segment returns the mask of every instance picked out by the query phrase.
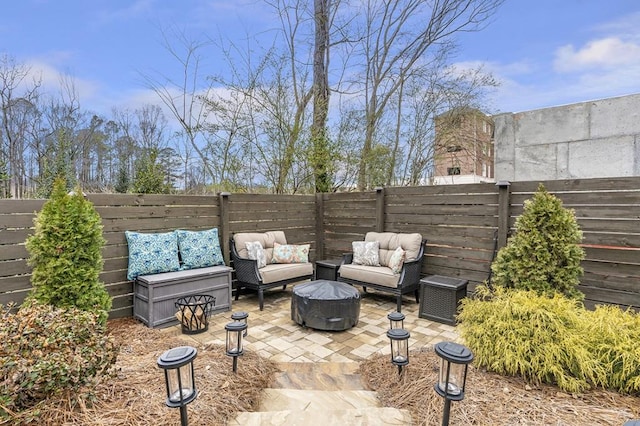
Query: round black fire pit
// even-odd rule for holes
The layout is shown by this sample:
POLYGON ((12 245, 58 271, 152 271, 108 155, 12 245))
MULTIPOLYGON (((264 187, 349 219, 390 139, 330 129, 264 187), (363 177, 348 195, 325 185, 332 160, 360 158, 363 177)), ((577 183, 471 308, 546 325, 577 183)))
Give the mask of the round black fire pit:
POLYGON ((360 307, 360 293, 350 285, 336 281, 324 280, 318 280, 294 286, 291 305, 291 319, 302 326, 321 330, 340 331, 354 327, 358 322, 360 307))

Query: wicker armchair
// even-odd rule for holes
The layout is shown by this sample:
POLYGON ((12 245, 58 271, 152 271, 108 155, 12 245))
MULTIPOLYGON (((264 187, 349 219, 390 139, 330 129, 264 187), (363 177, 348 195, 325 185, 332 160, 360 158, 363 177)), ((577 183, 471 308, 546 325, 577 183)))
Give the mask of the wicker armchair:
POLYGON ((230 253, 237 279, 235 300, 237 300, 244 287, 258 292, 259 308, 263 310, 265 290, 282 286, 283 290, 290 284, 313 278, 313 265, 309 263, 271 263, 274 243, 287 245, 284 231, 272 231, 263 233, 239 233, 230 237, 230 253), (266 253, 267 265, 261 268, 258 267, 258 261, 247 258, 247 251, 244 244, 249 241, 260 241, 266 253))
POLYGON ((419 234, 399 234, 387 232, 383 233, 368 232, 364 241, 379 241, 381 254, 380 258, 381 266, 366 266, 353 264, 353 253, 344 253, 343 258, 343 263, 338 271, 338 280, 349 284, 362 286, 365 293, 368 288, 395 295, 397 299, 397 311, 401 312, 403 294, 414 293, 417 304, 419 301, 419 286, 426 242, 419 234), (399 273, 394 273, 384 260, 389 258, 388 253, 396 249, 398 246, 406 250, 407 256, 399 273))

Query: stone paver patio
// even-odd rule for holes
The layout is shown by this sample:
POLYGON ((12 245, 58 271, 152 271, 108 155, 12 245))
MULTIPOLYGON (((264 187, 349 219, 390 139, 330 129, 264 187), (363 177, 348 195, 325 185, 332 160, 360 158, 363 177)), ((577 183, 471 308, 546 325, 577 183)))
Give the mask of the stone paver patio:
MULTIPOLYGON (((211 318, 208 332, 194 335, 183 335, 178 325, 163 330, 168 333, 176 333, 192 345, 211 343, 224 345, 226 337, 224 326, 229 322, 232 312, 244 311, 249 313, 248 335, 245 339, 245 350, 254 351, 278 364, 280 371, 271 387, 264 390, 259 408, 254 412, 242 412, 228 422, 228 426, 316 426, 320 420, 327 425, 339 424, 343 426, 390 426, 409 425, 414 423, 409 411, 381 406, 375 392, 368 390, 357 373, 359 362, 373 355, 390 353, 390 343, 385 334, 389 327, 388 314, 396 310, 396 299, 386 294, 371 292, 364 294, 361 300, 359 322, 355 327, 344 331, 323 331, 302 327, 291 319, 292 285, 285 290, 272 290, 265 293, 264 310, 259 311, 257 295, 248 294, 233 302, 231 311, 215 315, 211 318)), ((403 305, 406 329, 410 331, 409 347, 416 350, 429 347, 443 340, 458 340, 455 327, 419 318, 419 304, 406 296, 403 305)))
MULTIPOLYGON (((183 338, 200 343, 209 343, 224 344, 226 335, 224 327, 230 320, 231 312, 244 311, 249 313, 248 335, 245 339, 245 349, 258 352, 262 356, 277 362, 358 362, 375 354, 390 354, 390 347, 386 332, 389 327, 388 314, 396 309, 394 298, 381 293, 369 292, 362 296, 359 321, 355 327, 344 331, 323 331, 303 327, 292 321, 290 312, 292 286, 288 286, 286 290, 272 290, 266 292, 264 310, 259 311, 257 295, 251 293, 241 296, 239 300, 232 303, 232 310, 212 316, 208 332, 194 335, 182 335, 179 326, 170 327, 162 330, 168 333, 180 334, 183 338)), ((441 341, 459 339, 454 327, 418 317, 419 306, 412 297, 404 297, 403 314, 405 314, 405 327, 411 334, 409 342, 410 350, 429 347, 441 341)))

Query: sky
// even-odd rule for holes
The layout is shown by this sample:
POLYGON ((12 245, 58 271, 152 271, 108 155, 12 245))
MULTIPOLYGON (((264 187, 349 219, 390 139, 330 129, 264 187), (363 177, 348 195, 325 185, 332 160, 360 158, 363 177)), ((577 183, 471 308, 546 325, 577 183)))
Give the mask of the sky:
MULTIPOLYGON (((60 73, 72 75, 83 108, 108 115, 112 107, 136 109, 146 103, 161 104, 159 98, 145 85, 143 75, 161 74, 177 78, 181 69, 162 44, 163 29, 173 28, 195 37, 220 34, 231 40, 242 42, 247 34, 277 26, 259 0, 3 0, 0 18, 0 55, 7 54, 41 75, 45 90, 56 90, 60 73)), ((457 38, 459 49, 453 60, 461 67, 481 66, 493 75, 501 85, 487 96, 487 108, 491 113, 523 111, 636 93, 640 93, 640 2, 633 0, 507 0, 481 31, 461 34, 457 38)), ((203 69, 215 69, 216 63, 203 63, 203 69)))

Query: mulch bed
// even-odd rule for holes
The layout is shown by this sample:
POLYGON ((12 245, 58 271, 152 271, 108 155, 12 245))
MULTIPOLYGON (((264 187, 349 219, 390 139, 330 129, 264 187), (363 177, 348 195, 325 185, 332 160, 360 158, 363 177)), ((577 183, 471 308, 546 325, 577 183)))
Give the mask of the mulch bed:
MULTIPOLYGON (((108 322, 110 332, 121 345, 113 377, 102 377, 89 396, 70 398, 65 394, 33 408, 42 414, 34 419, 25 413, 5 424, 20 425, 83 425, 96 426, 115 425, 166 426, 179 424, 179 410, 166 407, 164 375, 157 365, 157 359, 165 350, 185 344, 182 339, 147 327, 130 318, 108 322)), ((640 417, 640 396, 624 396, 611 392, 596 390, 577 395, 567 394, 552 386, 527 384, 522 379, 489 373, 470 367, 464 401, 451 403, 451 425, 622 425, 627 420, 640 417)), ((221 345, 199 346, 195 366, 196 382, 199 392, 197 399, 188 405, 189 425, 223 425, 239 412, 255 410, 259 404, 261 391, 272 383, 277 369, 275 364, 247 350, 239 362, 237 374, 232 372, 232 362, 221 345)), ((400 375, 387 356, 375 356, 361 364, 359 372, 368 386, 377 392, 382 405, 410 410, 416 425, 440 425, 444 402, 434 391, 439 360, 432 350, 411 353, 410 362, 400 375)))
MULTIPOLYGON (((170 348, 185 345, 185 341, 176 336, 170 336, 158 330, 148 328, 135 320, 130 318, 109 321, 109 331, 121 345, 113 377, 103 377, 92 391, 92 395, 82 397, 74 403, 68 395, 62 395, 35 408, 43 414, 35 420, 29 420, 29 413, 23 413, 20 419, 15 419, 7 424, 32 425, 86 425, 101 426, 105 425, 174 426, 180 423, 180 411, 165 406, 166 390, 163 371, 157 366, 157 358, 170 348)), ((207 345, 196 348, 198 352, 194 364, 198 396, 187 408, 190 426, 203 425, 223 425, 238 412, 255 410, 259 404, 261 390, 272 383, 276 369, 275 364, 248 351, 239 359, 237 373, 232 372, 232 359, 225 354, 225 347, 217 345, 207 345)))
MULTIPOLYGON (((465 397, 463 401, 451 403, 450 425, 623 425, 627 420, 640 418, 640 396, 623 396, 614 392, 595 390, 576 395, 564 393, 554 386, 529 384, 517 377, 507 377, 477 369, 471 366, 467 378, 465 397)), ((441 425, 444 401, 434 390, 434 385, 437 381, 439 359, 432 349, 410 353, 410 363, 399 376, 397 367, 392 365, 388 356, 377 356, 362 362, 359 372, 371 389, 376 391, 383 405, 409 410, 417 425, 441 425)))

